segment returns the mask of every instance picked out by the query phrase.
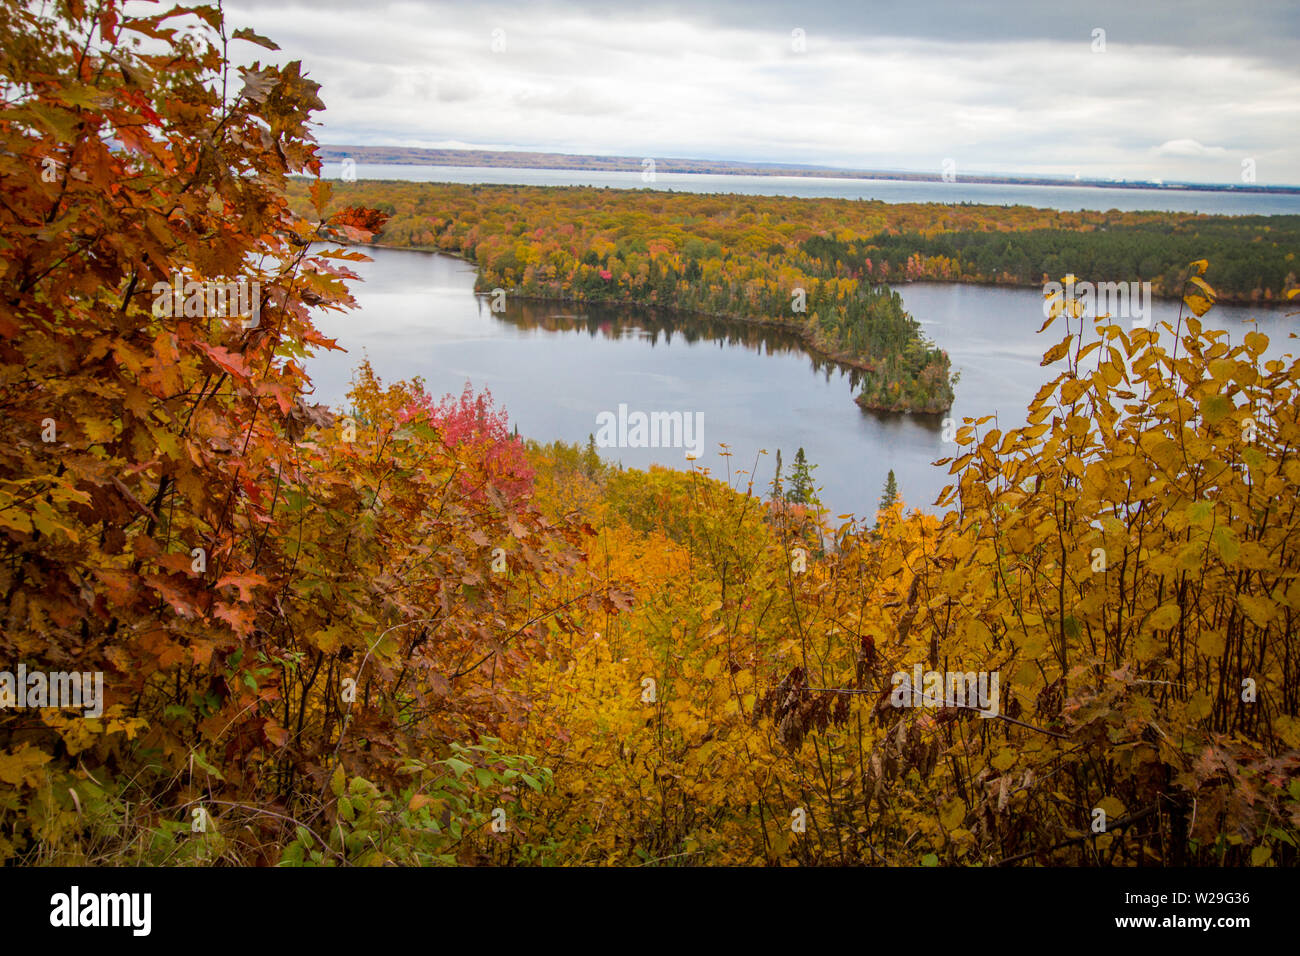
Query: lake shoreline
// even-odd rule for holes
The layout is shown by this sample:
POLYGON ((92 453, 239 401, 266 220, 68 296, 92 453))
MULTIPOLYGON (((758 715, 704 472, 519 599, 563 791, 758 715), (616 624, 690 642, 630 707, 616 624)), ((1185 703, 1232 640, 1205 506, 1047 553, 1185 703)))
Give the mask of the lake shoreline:
MULTIPOLYGON (((797 335, 804 351, 811 357, 845 368, 873 374, 879 367, 867 359, 829 350, 816 343, 816 330, 811 323, 749 317, 727 313, 710 312, 616 298, 598 299, 555 296, 528 295, 507 290, 507 295, 520 301, 640 309, 667 316, 702 317, 754 327, 770 327, 797 335)), ((951 409, 951 402, 942 408, 920 407, 903 407, 861 401, 860 394, 853 399, 858 406, 870 411, 922 416, 940 415, 951 409)), ((433 247, 369 243, 352 243, 352 245, 401 251, 414 251, 446 255, 475 267, 477 286, 478 263, 462 254, 433 247)), ((476 288, 475 295, 487 294, 476 288)))
MULTIPOLYGON (((641 309, 664 317, 688 319, 695 316, 751 327, 766 327, 789 332, 797 337, 804 352, 813 358, 847 369, 870 374, 878 369, 870 359, 827 349, 816 342, 817 330, 810 323, 761 318, 683 308, 614 297, 595 299, 570 296, 525 294, 507 290, 510 296, 521 301, 569 305, 641 309)), ((863 400, 863 394, 853 396, 853 402, 865 411, 931 418, 950 412, 956 400, 955 387, 950 402, 942 407, 918 407, 863 400)), ((883 284, 892 289, 919 284, 1031 290, 1037 285, 988 280, 928 278, 883 284)), ((372 242, 352 244, 361 247, 439 254, 464 262, 475 269, 475 295, 485 294, 476 287, 482 274, 478 262, 460 252, 437 247, 372 242)), ((1268 309, 1280 312, 1288 306, 1285 301, 1231 297, 1218 299, 1219 304, 1268 309)), ((1172 302, 1181 301, 1179 297, 1152 294, 1152 301, 1172 302)), ((936 342, 936 346, 948 354, 941 344, 936 342)))
MULTIPOLYGON (((466 381, 491 388, 496 403, 511 410, 522 435, 584 444, 598 413, 625 403, 632 409, 701 412, 705 415, 704 453, 698 464, 722 475, 731 467, 749 471, 758 452, 782 450, 787 464, 802 445, 831 513, 857 511, 878 499, 889 470, 894 470, 904 500, 925 507, 952 478, 931 463, 952 454, 953 444, 942 439, 942 421, 997 415, 1000 429, 1017 427, 1047 373, 1041 366, 1042 353, 1062 335, 1040 334, 1042 296, 1028 289, 931 282, 905 283, 897 288, 909 313, 926 317, 925 334, 942 341, 960 378, 953 406, 943 415, 866 410, 854 403, 856 370, 813 357, 799 337, 774 326, 589 303, 567 306, 539 301, 507 301, 506 313, 490 313, 484 296, 473 292, 477 269, 464 255, 392 245, 369 248, 370 260, 351 264, 365 281, 355 284, 359 312, 322 315, 321 331, 347 350, 317 354, 309 367, 319 400, 345 408, 356 362, 364 354, 386 381, 422 376, 432 394, 460 394, 466 381), (717 453, 725 441, 730 458, 717 453)), ((1269 358, 1297 348, 1286 336, 1294 322, 1279 311, 1226 306, 1208 313, 1206 327, 1232 330, 1233 340, 1252 329, 1270 336, 1269 358)), ((629 468, 683 467, 680 451, 628 449, 616 453, 629 468)), ((1152 325, 1176 324, 1177 303, 1154 303, 1152 325)), ((761 455, 756 475, 764 482, 771 478, 773 458, 761 455)))
MULTIPOLYGON (((781 328, 784 324, 777 320, 751 320, 719 313, 707 313, 627 300, 591 300, 530 296, 520 296, 516 297, 539 301, 589 302, 595 304, 641 307, 757 324, 771 324, 781 328)), ((898 282, 880 282, 890 289, 919 284, 951 285, 1006 289, 1036 289, 1040 285, 965 278, 924 277, 917 279, 908 279, 898 282)), ((1293 307, 1293 301, 1278 299, 1255 299, 1233 295, 1218 295, 1215 304, 1281 310, 1293 307)), ((383 243, 350 243, 359 246, 442 254, 478 267, 478 262, 459 253, 435 247, 399 245, 383 243)), ((874 369, 830 355, 819 349, 819 356, 866 372, 874 369)), ((1152 291, 1152 301, 1174 302, 1180 300, 1180 296, 1161 295, 1152 291)), ((795 324, 789 324, 789 331, 799 331, 795 324)))

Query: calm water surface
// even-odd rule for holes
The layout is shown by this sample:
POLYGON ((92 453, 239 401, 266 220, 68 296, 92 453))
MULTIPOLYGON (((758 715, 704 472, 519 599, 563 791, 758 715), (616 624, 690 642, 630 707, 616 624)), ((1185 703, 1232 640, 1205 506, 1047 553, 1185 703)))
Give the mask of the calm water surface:
MULTIPOLYGON (((776 449, 781 448, 787 471, 797 448, 803 447, 830 513, 873 514, 889 469, 894 470, 906 503, 928 508, 949 476, 929 463, 953 452, 942 440, 941 417, 867 413, 854 404, 852 375, 804 354, 793 335, 732 323, 663 317, 628 309, 511 301, 505 313, 492 314, 485 298, 473 294, 474 268, 466 262, 438 254, 374 248, 372 262, 355 264, 365 281, 354 285, 360 310, 318 318, 318 327, 350 351, 317 355, 309 365, 320 402, 344 405, 352 369, 366 355, 384 380, 421 376, 432 393, 460 392, 465 382, 487 387, 525 437, 583 443, 597 428, 596 415, 627 403, 629 410, 703 412, 705 454, 695 465, 743 484, 757 457, 757 485, 771 480, 776 449), (723 442, 730 446, 730 458, 718 454, 723 442)), ((952 417, 997 413, 1003 429, 1023 424, 1025 406, 1052 371, 1038 366, 1042 353, 1065 334, 1059 322, 1041 336, 1042 296, 1038 290, 917 282, 899 287, 906 307, 949 354, 960 375, 952 417)), ((1255 327, 1271 336, 1270 354, 1296 350, 1286 336, 1300 321, 1280 310, 1216 306, 1206 323, 1233 330, 1233 342, 1255 327)), ((652 462, 689 468, 680 449, 603 449, 605 458, 643 469, 652 462)), ((1156 302, 1154 321, 1176 320, 1177 302, 1156 302)))
MULTIPOLYGON (((959 178, 955 182, 845 179, 792 176, 657 173, 653 183, 643 182, 640 171, 603 171, 371 164, 358 164, 354 167, 358 178, 408 181, 557 186, 599 186, 627 189, 646 188, 684 192, 880 200, 891 203, 973 203, 997 205, 1022 205, 1063 210, 1133 211, 1152 210, 1234 215, 1300 214, 1300 195, 1196 191, 1162 188, 1126 188, 970 183, 959 178)), ((341 163, 324 163, 324 178, 341 178, 341 163)))

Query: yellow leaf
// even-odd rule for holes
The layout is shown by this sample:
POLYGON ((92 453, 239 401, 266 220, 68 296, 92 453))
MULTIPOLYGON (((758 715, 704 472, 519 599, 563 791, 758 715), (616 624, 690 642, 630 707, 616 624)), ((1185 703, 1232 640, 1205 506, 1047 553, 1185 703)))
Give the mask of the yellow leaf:
POLYGON ((1186 710, 1188 718, 1194 721, 1199 721, 1210 715, 1213 709, 1213 700, 1204 690, 1198 690, 1189 696, 1186 710))
POLYGON ((1210 310, 1213 305, 1213 301, 1198 293, 1188 293, 1183 300, 1190 310, 1198 317, 1202 316, 1210 310))
POLYGON ((1274 721, 1274 725, 1279 737, 1286 746, 1293 749, 1300 748, 1300 719, 1280 714, 1274 721))
POLYGON ((1200 404, 1200 414, 1207 424, 1213 426, 1219 422, 1233 410, 1233 403, 1227 396, 1220 394, 1215 394, 1204 397, 1200 404))
POLYGON ((1226 635, 1220 630, 1207 630, 1201 632, 1198 643, 1198 650, 1203 654, 1209 657, 1221 657, 1226 647, 1226 635))
POLYGON ((948 802, 942 809, 940 813, 940 821, 945 829, 952 830, 961 823, 965 815, 965 805, 960 799, 955 799, 948 802))
POLYGON ((1244 344, 1246 348, 1253 356, 1258 357, 1267 347, 1269 343, 1269 339, 1267 335, 1256 331, 1246 332, 1244 339, 1244 344))
POLYGON ((1239 554, 1239 544, 1233 531, 1224 525, 1215 529, 1213 533, 1213 538, 1221 557, 1227 564, 1236 560, 1239 554))
POLYGON ((1197 277, 1192 277, 1187 281, 1201 290, 1206 298, 1213 302, 1217 297, 1217 293, 1213 290, 1211 286, 1202 279, 1197 277))
POLYGON ((1028 660, 1036 659, 1043 653, 1047 646, 1047 637, 1042 631, 1036 631, 1025 636, 1020 646, 1021 651, 1028 660))
POLYGON ((1107 796, 1100 800, 1095 807, 1102 809, 1106 815, 1108 825, 1121 818, 1125 811, 1125 805, 1113 796, 1107 796))
POLYGON ((1069 349, 1070 343, 1074 336, 1071 334, 1055 346, 1054 346, 1045 353, 1040 364, 1042 366, 1046 366, 1050 365, 1066 355, 1069 349))
POLYGON ((1152 630, 1163 630, 1171 628, 1180 620, 1181 611, 1177 603, 1167 603, 1154 612, 1147 621, 1152 630))
POLYGON ((34 787, 40 782, 39 769, 52 759, 50 755, 34 747, 28 743, 23 743, 14 751, 0 754, 0 781, 14 786, 24 783, 34 787))
POLYGON ((1243 594, 1238 596, 1238 603, 1251 621, 1259 627, 1267 627, 1277 614, 1278 609, 1276 603, 1267 597, 1243 594))
POLYGON ((1086 379, 1071 379, 1063 384, 1061 390, 1061 397, 1063 404, 1073 404, 1089 388, 1090 382, 1086 379))
POLYGON ((985 647, 993 643, 994 638, 991 631, 987 625, 976 617, 968 620, 965 629, 965 639, 978 647, 985 647))
POLYGON ((0 527, 13 529, 25 533, 30 533, 32 529, 32 523, 30 518, 26 513, 10 509, 0 510, 0 527))

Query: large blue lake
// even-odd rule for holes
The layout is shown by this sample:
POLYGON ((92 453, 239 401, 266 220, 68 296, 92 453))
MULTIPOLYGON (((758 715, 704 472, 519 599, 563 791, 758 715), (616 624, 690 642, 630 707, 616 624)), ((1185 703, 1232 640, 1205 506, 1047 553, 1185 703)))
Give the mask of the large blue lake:
MULTIPOLYGON (((372 164, 359 163, 354 167, 357 178, 433 182, 572 186, 579 185, 628 189, 643 188, 701 193, 726 193, 876 200, 893 203, 929 202, 1023 205, 1064 210, 1158 210, 1234 215, 1300 214, 1300 195, 1186 190, 1173 188, 1127 188, 973 183, 957 178, 955 182, 819 178, 794 176, 656 173, 653 182, 644 182, 640 171, 605 171, 372 164)), ((324 163, 323 177, 338 179, 342 173, 341 162, 324 163)))
MULTIPOLYGON (((360 311, 322 316, 317 324, 350 352, 318 355, 310 364, 319 401, 342 405, 353 366, 366 354, 384 379, 421 376, 434 394, 459 393, 466 381, 489 388, 525 437, 583 442, 597 430, 597 416, 625 404, 629 410, 702 413, 705 454, 697 463, 721 478, 756 469, 759 483, 770 482, 778 447, 787 465, 803 446, 830 512, 872 515, 889 469, 894 470, 907 504, 929 507, 949 476, 929 463, 954 451, 942 441, 941 418, 870 413, 854 404, 851 375, 808 356, 790 335, 736 324, 681 318, 672 321, 631 310, 513 302, 499 315, 473 289, 475 271, 469 263, 443 255, 402 250, 373 249, 373 261, 356 265, 365 282, 355 284, 360 311), (719 455, 719 443, 730 444, 731 457, 719 455)), ((1023 423, 1026 404, 1052 372, 1039 366, 1040 355, 1065 334, 1059 323, 1040 337, 1043 298, 1040 291, 955 284, 917 283, 898 287, 907 308, 949 353, 959 374, 953 418, 998 413, 1003 429, 1023 423)), ((1206 323, 1231 330, 1234 340, 1255 327, 1271 336, 1273 354, 1293 346, 1286 336, 1298 323, 1279 309, 1220 307, 1208 314, 1206 323)), ((634 468, 660 463, 690 468, 680 448, 619 448, 603 454, 634 468)), ((1156 302, 1154 321, 1176 319, 1177 302, 1156 302)))

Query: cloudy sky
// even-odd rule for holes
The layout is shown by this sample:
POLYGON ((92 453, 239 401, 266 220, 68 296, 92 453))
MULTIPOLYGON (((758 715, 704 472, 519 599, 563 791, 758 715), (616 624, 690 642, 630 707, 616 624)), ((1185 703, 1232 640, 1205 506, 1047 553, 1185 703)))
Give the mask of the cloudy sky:
MULTIPOLYGON (((522 149, 651 157, 730 159, 937 172, 951 158, 958 173, 1001 172, 1240 183, 1248 160, 1260 184, 1300 183, 1300 5, 1280 0, 1094 0, 1088 4, 1034 0, 930 2, 926 0, 595 4, 566 0, 514 3, 417 0, 236 0, 225 7, 232 26, 248 25, 281 45, 277 60, 300 59, 322 90, 327 109, 318 138, 324 143, 522 149)), ((267 52, 243 43, 251 57, 267 52)))

